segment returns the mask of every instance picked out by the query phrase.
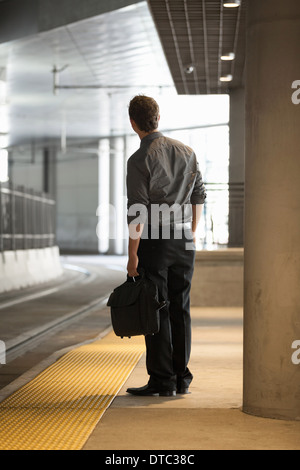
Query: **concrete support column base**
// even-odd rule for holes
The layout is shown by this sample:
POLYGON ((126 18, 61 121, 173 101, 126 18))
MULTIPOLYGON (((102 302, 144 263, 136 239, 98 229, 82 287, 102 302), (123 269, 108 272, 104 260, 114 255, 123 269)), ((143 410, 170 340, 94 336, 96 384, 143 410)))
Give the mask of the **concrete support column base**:
POLYGON ((300 0, 275 1, 271 0, 250 0, 248 4, 247 35, 246 100, 246 180, 245 203, 245 311, 244 326, 245 330, 244 345, 244 397, 243 410, 247 413, 271 418, 300 420, 300 364, 293 362, 295 341, 300 340, 300 191, 299 183, 300 167, 299 151, 300 147, 300 107, 292 104, 292 83, 300 77, 300 0))

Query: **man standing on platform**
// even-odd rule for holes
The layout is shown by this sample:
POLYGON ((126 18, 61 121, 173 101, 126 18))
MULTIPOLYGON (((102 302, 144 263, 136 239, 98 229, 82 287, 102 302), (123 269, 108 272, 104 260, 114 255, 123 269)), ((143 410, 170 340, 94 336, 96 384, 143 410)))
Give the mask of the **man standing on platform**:
POLYGON ((129 256, 127 268, 129 277, 139 277, 139 268, 143 268, 158 287, 161 299, 168 303, 160 312, 160 330, 158 334, 146 336, 146 366, 150 377, 147 385, 139 388, 129 388, 126 392, 140 396, 173 396, 177 393, 189 393, 189 387, 193 377, 188 367, 191 350, 190 292, 195 260, 195 234, 206 197, 205 189, 194 151, 182 143, 166 137, 158 131, 160 115, 159 106, 153 98, 141 95, 132 99, 129 106, 129 117, 133 129, 141 139, 140 148, 128 159, 127 174, 128 222, 129 228, 129 256))

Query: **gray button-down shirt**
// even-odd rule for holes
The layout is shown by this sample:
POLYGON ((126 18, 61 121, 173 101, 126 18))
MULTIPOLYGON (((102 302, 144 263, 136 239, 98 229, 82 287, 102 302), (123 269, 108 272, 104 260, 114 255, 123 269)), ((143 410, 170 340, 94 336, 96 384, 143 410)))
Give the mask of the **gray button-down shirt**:
POLYGON ((166 137, 161 132, 153 132, 142 139, 140 147, 128 160, 127 171, 128 224, 133 223, 147 223, 153 225, 172 225, 178 223, 192 222, 192 205, 203 204, 206 198, 206 193, 195 153, 191 148, 176 140, 166 137))

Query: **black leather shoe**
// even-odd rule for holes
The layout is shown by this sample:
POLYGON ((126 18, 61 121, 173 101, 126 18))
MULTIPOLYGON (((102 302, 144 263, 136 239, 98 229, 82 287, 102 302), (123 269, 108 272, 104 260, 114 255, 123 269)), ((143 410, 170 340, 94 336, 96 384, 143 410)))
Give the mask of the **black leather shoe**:
POLYGON ((182 387, 182 388, 177 389, 177 393, 180 394, 189 394, 192 392, 190 392, 188 387, 186 388, 182 387))
POLYGON ((176 391, 174 390, 159 390, 153 387, 152 387, 147 384, 146 386, 138 388, 128 388, 126 392, 136 396, 162 396, 167 397, 172 396, 176 396, 176 391))

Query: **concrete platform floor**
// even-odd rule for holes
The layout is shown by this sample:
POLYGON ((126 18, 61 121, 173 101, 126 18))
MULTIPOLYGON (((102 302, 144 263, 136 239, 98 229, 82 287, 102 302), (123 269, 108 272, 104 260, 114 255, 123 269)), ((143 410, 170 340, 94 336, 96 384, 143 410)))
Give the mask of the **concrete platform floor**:
POLYGON ((242 310, 237 308, 192 308, 193 324, 193 343, 190 367, 194 375, 190 395, 169 398, 159 397, 134 397, 126 393, 127 387, 146 385, 148 378, 145 367, 145 357, 143 357, 111 406, 106 412, 86 443, 83 450, 300 450, 300 422, 273 420, 247 415, 241 411, 242 401, 242 310))
MULTIPOLYGON (((145 366, 145 355, 141 360, 86 442, 84 450, 251 450, 300 450, 300 422, 273 420, 247 415, 242 412, 242 350, 243 334, 242 308, 198 308, 192 307, 193 329, 193 342, 190 366, 194 376, 190 395, 169 398, 157 397, 138 398, 127 394, 126 387, 146 385, 148 378, 145 366)), ((97 258, 66 257, 64 261, 89 269, 92 274, 85 280, 51 295, 17 304, 1 311, 1 333, 5 339, 13 338, 25 331, 29 331, 35 326, 38 311, 40 323, 65 313, 107 292, 123 280, 124 274, 122 270, 124 260, 116 259, 113 268, 120 267, 120 271, 112 269, 110 275, 104 267, 107 260, 97 258)), ((0 399, 17 389, 57 359, 56 352, 66 348, 75 348, 78 343, 91 340, 110 327, 109 308, 96 309, 89 314, 46 338, 32 349, 5 366, 0 367, 0 399)), ((0 299, 5 302, 17 299, 14 293, 0 299)))

